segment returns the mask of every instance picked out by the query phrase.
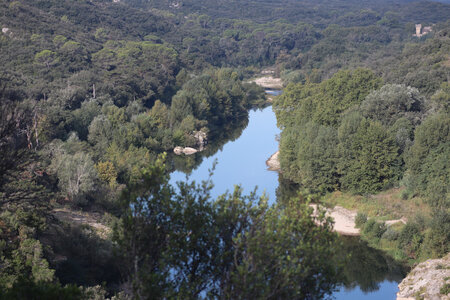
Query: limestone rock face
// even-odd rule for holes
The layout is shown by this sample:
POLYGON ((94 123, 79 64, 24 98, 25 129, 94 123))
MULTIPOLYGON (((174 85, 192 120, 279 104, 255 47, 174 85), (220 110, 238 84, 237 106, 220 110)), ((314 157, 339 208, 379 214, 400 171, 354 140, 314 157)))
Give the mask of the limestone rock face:
POLYGON ((266 162, 266 166, 267 165, 269 170, 274 171, 279 171, 281 170, 280 166, 279 157, 278 159, 279 153, 279 151, 278 151, 272 155, 271 156, 266 162))
POLYGON ((199 148, 199 151, 202 151, 206 145, 207 143, 207 134, 204 132, 200 130, 201 131, 195 131, 194 130, 193 135, 199 148))
POLYGON ((435 300, 449 300, 450 296, 440 294, 440 290, 446 283, 450 285, 450 253, 443 258, 439 259, 431 259, 421 263, 416 266, 399 285, 399 291, 397 294, 397 300, 412 300, 416 299, 435 300))

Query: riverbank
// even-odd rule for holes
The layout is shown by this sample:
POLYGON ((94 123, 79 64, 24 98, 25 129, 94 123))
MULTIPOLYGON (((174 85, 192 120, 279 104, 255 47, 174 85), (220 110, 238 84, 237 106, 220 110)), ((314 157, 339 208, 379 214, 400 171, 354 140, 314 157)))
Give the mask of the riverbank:
POLYGON ((250 81, 251 82, 253 82, 262 87, 268 89, 273 89, 278 90, 283 88, 283 84, 281 78, 277 78, 270 76, 263 76, 250 81))

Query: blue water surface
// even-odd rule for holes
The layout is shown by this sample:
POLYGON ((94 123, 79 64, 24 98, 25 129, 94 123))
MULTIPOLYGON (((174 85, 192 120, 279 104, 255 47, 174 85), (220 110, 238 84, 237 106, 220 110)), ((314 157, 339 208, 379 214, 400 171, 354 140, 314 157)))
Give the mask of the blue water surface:
MULTIPOLYGON (((276 199, 276 190, 278 186, 278 173, 267 169, 266 160, 279 149, 276 137, 280 132, 276 125, 276 119, 271 107, 260 110, 254 110, 249 113, 249 123, 247 127, 239 138, 224 145, 222 149, 210 157, 204 158, 202 162, 189 176, 189 180, 194 180, 198 183, 207 179, 215 160, 217 164, 212 179, 215 186, 211 192, 213 199, 227 191, 232 191, 237 184, 241 185, 245 193, 249 193, 258 185, 258 194, 265 192, 269 199, 269 203, 274 203, 276 199)), ((391 281, 386 279, 381 279, 381 281, 373 283, 379 288, 368 292, 363 292, 358 286, 351 288, 340 287, 337 292, 333 293, 332 297, 339 300, 358 299, 374 299, 387 300, 396 298, 398 280, 391 281)), ((176 171, 171 174, 171 183, 186 180, 186 174, 180 171, 176 171)))
MULTIPOLYGON (((250 193, 257 185, 259 194, 266 193, 272 204, 276 199, 275 192, 278 185, 278 173, 267 169, 266 160, 274 153, 278 150, 278 143, 275 138, 280 131, 276 126, 276 118, 270 106, 262 110, 254 110, 250 111, 249 124, 242 134, 237 140, 229 142, 219 151, 213 156, 204 159, 201 165, 190 174, 190 180, 194 180, 197 182, 208 179, 209 171, 212 167, 214 163, 217 159, 217 163, 212 180, 215 186, 211 193, 214 198, 222 194, 226 191, 233 191, 235 185, 241 185, 245 193, 250 193)), ((171 174, 171 183, 178 181, 184 181, 187 175, 182 172, 176 171, 171 174)))

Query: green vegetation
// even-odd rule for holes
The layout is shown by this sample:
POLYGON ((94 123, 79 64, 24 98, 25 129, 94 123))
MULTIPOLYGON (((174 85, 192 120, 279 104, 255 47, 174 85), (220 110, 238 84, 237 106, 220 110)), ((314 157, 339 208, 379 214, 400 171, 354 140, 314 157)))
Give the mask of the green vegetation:
POLYGON ((162 161, 158 160, 155 166, 143 171, 143 180, 124 193, 124 207, 126 211, 115 233, 115 239, 119 246, 125 274, 131 277, 134 294, 143 298, 154 297, 163 298, 181 294, 193 298, 199 298, 201 293, 207 293, 209 297, 232 298, 265 297, 269 294, 279 297, 297 297, 301 298, 320 297, 330 292, 336 284, 338 270, 333 260, 337 235, 330 232, 331 223, 322 216, 315 220, 310 217, 311 210, 306 204, 295 201, 284 207, 280 205, 268 206, 265 198, 257 198, 254 193, 244 197, 238 185, 232 194, 224 194, 214 201, 209 194, 212 184, 204 181, 200 186, 194 183, 179 183, 177 194, 169 184, 162 161), (323 222, 323 226, 316 226, 315 221, 323 222))
MULTIPOLYGON (((310 80, 289 85, 274 104, 278 125, 282 130, 280 145, 280 161, 284 176, 299 184, 304 194, 314 195, 318 198, 336 191, 347 192, 346 196, 334 198, 325 196, 325 201, 346 206, 378 218, 395 214, 401 217, 412 217, 420 211, 426 214, 422 226, 415 226, 411 219, 399 234, 370 218, 364 226, 362 220, 358 221, 363 230, 363 234, 372 244, 396 252, 401 249, 404 258, 421 259, 441 256, 449 251, 448 219, 450 214, 449 189, 450 175, 449 154, 449 117, 447 104, 448 100, 448 78, 437 75, 436 70, 448 72, 446 61, 448 57, 432 44, 449 49, 449 41, 441 36, 448 31, 448 25, 425 42, 429 47, 414 45, 415 53, 436 59, 435 70, 415 62, 416 72, 422 74, 420 80, 412 79, 413 73, 402 68, 405 64, 412 65, 403 58, 395 59, 391 65, 374 67, 384 72, 382 78, 367 70, 340 71, 320 83, 310 80), (387 204, 391 209, 384 209, 379 197, 367 196, 402 185, 402 201, 396 201, 397 206, 415 208, 415 214, 387 204), (393 79, 391 71, 398 66, 397 74, 393 79), (358 199, 348 194, 365 195, 358 199), (412 206, 408 202, 419 203, 412 206)), ((413 54, 408 52, 409 45, 403 50, 406 57, 413 54)))
POLYGON ((449 5, 434 2, 348 1, 220 1, 188 0, 181 2, 126 0, 119 1, 20 0, 0 2, 0 63, 0 298, 100 299, 113 296, 117 299, 158 297, 219 298, 319 298, 329 294, 342 279, 336 277, 343 255, 335 255, 336 236, 330 232, 329 219, 319 228, 305 203, 290 199, 296 191, 287 191, 273 207, 254 194, 243 196, 239 188, 214 200, 209 195, 210 184, 179 183, 179 193, 167 183, 169 173, 175 169, 189 171, 231 139, 237 138, 248 123, 248 109, 265 104, 264 89, 246 82, 270 65, 287 86, 282 96, 273 99, 279 126, 283 129, 280 144, 283 175, 297 183, 306 198, 320 196, 360 205, 367 218, 361 214, 358 222, 369 238, 393 248, 401 247, 409 258, 440 256, 449 251, 449 98, 449 5), (371 194, 402 184, 402 196, 391 203, 402 206, 400 216, 420 208, 425 212, 424 220, 418 218, 401 228, 384 226, 372 218, 385 209, 371 194), (206 135, 209 143, 202 154, 188 157, 167 156, 164 165, 160 155, 176 146, 202 148, 198 134, 206 135), (66 211, 79 210, 96 220, 81 224, 59 219, 55 209, 64 205, 66 211), (433 32, 421 38, 413 37, 414 23, 433 24, 433 32), (102 235, 96 227, 115 228, 102 235))

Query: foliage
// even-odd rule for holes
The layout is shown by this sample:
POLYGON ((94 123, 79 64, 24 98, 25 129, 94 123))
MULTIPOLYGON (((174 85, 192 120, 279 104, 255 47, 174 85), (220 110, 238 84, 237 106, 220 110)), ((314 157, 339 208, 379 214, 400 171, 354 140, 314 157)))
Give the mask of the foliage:
MULTIPOLYGON (((67 197, 74 207, 123 215, 124 240, 130 243, 123 254, 130 266, 134 266, 134 253, 145 267, 124 272, 142 293, 155 291, 169 298, 176 292, 192 297, 223 297, 266 296, 270 289, 278 297, 321 297, 333 288, 333 272, 326 263, 327 248, 300 239, 304 229, 305 239, 332 241, 334 236, 313 226, 300 203, 290 203, 289 209, 256 204, 256 195, 242 196, 239 190, 214 201, 208 198, 207 188, 180 184, 180 194, 166 184, 157 155, 178 146, 198 146, 193 132, 203 131, 212 142, 204 152, 205 157, 218 150, 226 139, 238 136, 247 123, 247 109, 264 102, 263 89, 245 82, 269 65, 290 84, 274 104, 281 133, 280 160, 285 176, 303 185, 302 189, 318 194, 345 188, 358 193, 376 192, 394 183, 406 173, 410 179, 408 192, 427 198, 436 211, 448 209, 448 112, 448 24, 449 6, 445 4, 378 1, 279 1, 268 5, 263 1, 220 1, 186 0, 177 8, 164 1, 123 0, 119 3, 108 1, 37 1, 0 1, 2 32, 0 36, 0 205, 0 253, 2 267, 0 281, 9 288, 5 297, 71 298, 79 296, 82 289, 57 284, 52 272, 66 283, 95 285, 107 280, 108 290, 119 283, 109 241, 99 241, 84 229, 71 229, 59 239, 53 235, 57 220, 52 216, 53 204, 67 197), (137 204, 145 201, 136 197, 145 195, 156 210, 150 213, 142 207, 142 216, 153 220, 149 225, 131 213, 128 206, 106 205, 102 199, 108 198, 112 204, 125 184, 130 192, 127 199, 137 204), (433 33, 419 39, 411 37, 415 20, 424 24, 433 23, 433 33), (57 264, 52 259, 60 250, 69 257, 65 263, 57 264), (315 251, 322 262, 305 254, 315 251), (294 262, 299 253, 308 259, 294 262), (324 284, 314 289, 312 279, 324 284), (202 223, 210 225, 203 231, 198 229, 202 223), (273 252, 264 243, 274 243, 273 252), (145 235, 132 234, 133 228, 145 235), (137 250, 129 245, 142 245, 137 250)), ((421 226, 412 239, 406 232, 402 242, 411 256, 418 252, 440 255, 447 249, 446 215, 435 213, 429 225, 421 226)), ((176 157, 167 165, 189 171, 203 159, 198 157, 176 157)), ((102 295, 103 291, 93 288, 94 294, 102 295)))
POLYGON ((81 289, 73 285, 62 286, 59 284, 50 283, 46 282, 40 282, 36 283, 25 278, 23 278, 12 287, 12 288, 0 291, 0 299, 56 299, 84 299, 81 289))
POLYGON ((343 188, 357 193, 372 192, 385 188, 396 175, 396 170, 392 167, 396 164, 397 156, 397 148, 393 139, 387 133, 385 129, 381 124, 361 118, 359 124, 356 123, 357 128, 355 132, 348 131, 355 116, 350 116, 344 119, 338 133, 341 140, 339 146, 341 152, 339 166, 342 176, 340 180, 343 188))
POLYGON ((407 165, 413 179, 412 184, 414 190, 419 192, 428 198, 432 206, 447 208, 449 207, 449 197, 448 184, 445 183, 449 180, 448 176, 450 168, 448 157, 449 153, 449 141, 450 119, 448 114, 436 114, 428 118, 416 129, 414 143, 408 152, 407 165))
POLYGON ((377 87, 381 81, 374 74, 367 70, 360 69, 353 72, 345 71, 339 72, 330 79, 319 84, 306 83, 288 86, 285 92, 274 105, 279 126, 284 128, 281 137, 280 147, 281 151, 280 160, 282 168, 290 179, 302 184, 313 191, 322 193, 336 189, 340 187, 357 193, 374 192, 382 189, 400 176, 399 164, 398 149, 393 139, 384 126, 378 122, 366 119, 357 112, 347 112, 359 108, 359 105, 372 89, 377 87))
POLYGON ((366 214, 358 212, 355 218, 355 223, 356 227, 361 228, 365 225, 368 219, 366 214))
POLYGON ((63 154, 59 157, 55 158, 56 169, 60 187, 70 200, 82 203, 86 201, 85 197, 94 189, 94 185, 97 174, 93 161, 88 154, 82 152, 78 152, 72 155, 70 154, 63 154))
POLYGON ((292 202, 286 207, 277 206, 269 207, 264 198, 259 199, 253 194, 244 197, 238 186, 232 194, 226 194, 213 201, 209 197, 210 183, 204 182, 200 185, 179 182, 177 193, 167 182, 168 178, 164 174, 164 167, 161 157, 155 165, 144 171, 142 183, 125 193, 127 210, 115 235, 125 260, 124 271, 132 285, 136 297, 146 297, 150 295, 161 297, 180 293, 190 297, 197 297, 202 293, 218 297, 245 298, 251 295, 265 296, 269 295, 301 297, 320 297, 334 289, 336 267, 327 263, 332 255, 335 236, 330 230, 330 221, 321 219, 324 225, 317 227, 306 205, 299 202, 292 202))
POLYGON ((412 256, 417 256, 417 251, 419 250, 420 244, 422 241, 423 237, 417 224, 416 223, 408 222, 403 228, 400 233, 398 240, 399 246, 405 251, 407 255, 412 256))
POLYGON ((421 120, 425 111, 425 103, 424 99, 420 94, 418 90, 404 85, 385 85, 378 90, 377 90, 370 93, 361 104, 361 110, 364 116, 379 121, 386 126, 392 126, 399 118, 405 118, 414 124, 420 123, 421 120))

